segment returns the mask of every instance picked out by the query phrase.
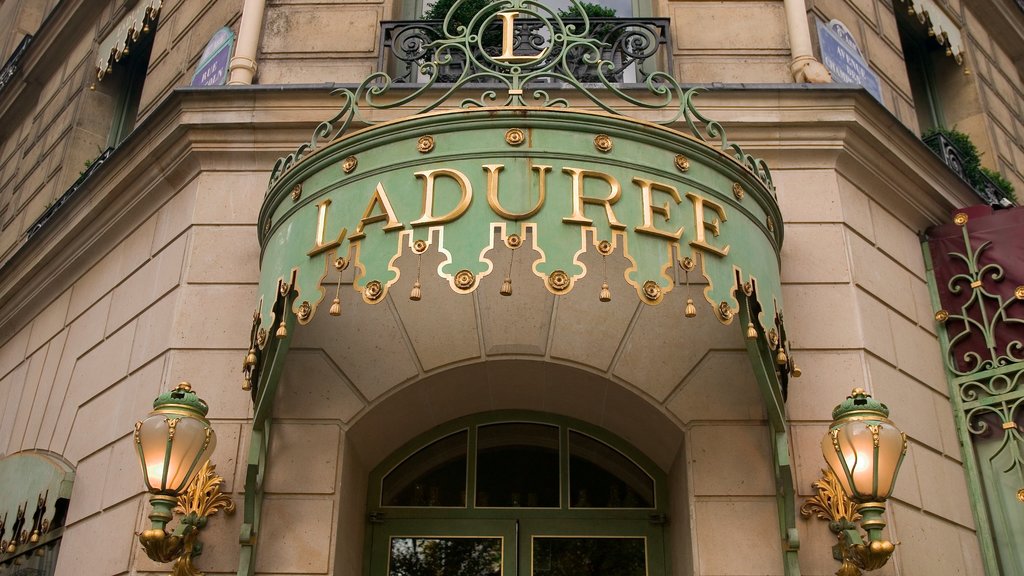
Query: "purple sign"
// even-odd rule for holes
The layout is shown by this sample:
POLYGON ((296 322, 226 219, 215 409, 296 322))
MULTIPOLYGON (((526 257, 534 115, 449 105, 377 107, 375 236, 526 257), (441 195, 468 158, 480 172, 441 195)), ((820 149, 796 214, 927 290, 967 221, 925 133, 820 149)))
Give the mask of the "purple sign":
POLYGON ((213 36, 205 49, 191 81, 191 86, 220 86, 226 84, 229 63, 231 57, 234 39, 234 34, 230 29, 225 27, 217 31, 213 36))

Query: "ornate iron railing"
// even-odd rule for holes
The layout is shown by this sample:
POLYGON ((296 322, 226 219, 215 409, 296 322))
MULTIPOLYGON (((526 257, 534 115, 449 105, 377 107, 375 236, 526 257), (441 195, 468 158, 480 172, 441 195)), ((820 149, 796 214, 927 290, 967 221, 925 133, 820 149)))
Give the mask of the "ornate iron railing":
POLYGON ((0 71, 0 90, 2 90, 10 83, 18 69, 18 65, 20 60, 26 51, 31 42, 33 37, 26 34, 0 71))
POLYGON ((964 155, 954 144, 951 140, 941 133, 937 132, 926 137, 922 140, 942 159, 946 165, 974 190, 984 203, 991 205, 1004 205, 1003 200, 1010 201, 1012 200, 999 186, 983 173, 979 173, 974 176, 974 182, 966 173, 964 167, 964 155))
POLYGON ((1024 500, 1024 327, 1024 269, 1021 265, 1023 253, 1018 239, 1024 228, 1024 207, 999 210, 983 207, 974 207, 955 214, 952 225, 937 226, 928 231, 926 256, 930 287, 949 386, 952 406, 972 496, 986 574, 1019 573, 1009 567, 1020 566, 1024 558, 1016 545, 1024 531, 1018 508, 1024 500))
MULTIPOLYGON (((599 58, 613 63, 613 68, 605 71, 606 78, 617 83, 643 83, 654 70, 672 70, 669 20, 662 18, 590 18, 591 37, 604 44, 599 58)), ((420 67, 435 60, 437 47, 432 43, 445 37, 442 20, 381 21, 381 43, 378 70, 389 72, 395 84, 421 84, 428 75, 420 67)), ((550 31, 544 20, 533 18, 518 18, 514 25, 514 49, 518 55, 537 55, 545 52, 550 31)), ((566 62, 571 69, 562 71, 568 76, 587 82, 601 82, 596 69, 597 63, 586 49, 570 49, 566 62)), ((483 34, 479 45, 475 47, 477 57, 482 53, 497 57, 502 51, 502 29, 499 21, 494 21, 483 34)), ((473 59, 454 58, 442 66, 436 82, 456 82, 467 71, 473 73, 473 59)), ((583 30, 583 19, 563 19, 565 26, 583 30)), ((554 62, 563 58, 557 50, 548 50, 543 60, 554 62)))

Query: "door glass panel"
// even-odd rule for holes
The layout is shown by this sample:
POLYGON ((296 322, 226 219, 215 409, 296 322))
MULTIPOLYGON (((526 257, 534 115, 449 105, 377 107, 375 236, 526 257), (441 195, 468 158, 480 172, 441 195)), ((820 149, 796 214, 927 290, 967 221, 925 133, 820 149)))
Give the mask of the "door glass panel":
POLYGON ((467 449, 468 431, 464 430, 440 439, 423 448, 402 462, 384 477, 382 485, 381 506, 401 506, 464 507, 466 503, 467 449))
POLYGON ((533 537, 533 545, 532 576, 645 576, 647 572, 645 539, 641 537, 533 537))
POLYGON ((388 576, 502 576, 502 539, 497 537, 391 537, 388 576))
POLYGON ((559 440, 558 427, 531 423, 504 423, 478 427, 477 478, 476 507, 559 507, 559 440))
POLYGON ((654 508, 654 480, 636 464, 621 453, 602 442, 581 433, 570 431, 569 441, 571 506, 575 508, 654 508))

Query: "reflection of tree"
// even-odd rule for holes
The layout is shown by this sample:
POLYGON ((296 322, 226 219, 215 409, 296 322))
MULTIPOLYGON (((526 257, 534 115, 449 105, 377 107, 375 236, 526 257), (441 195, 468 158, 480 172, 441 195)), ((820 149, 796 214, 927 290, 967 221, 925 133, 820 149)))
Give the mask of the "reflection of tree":
POLYGON ((535 576, 644 576, 646 569, 645 553, 642 539, 566 538, 546 538, 535 541, 538 553, 537 562, 534 572, 535 576))
POLYGON ((389 576, 501 576, 501 549, 498 539, 465 538, 431 539, 423 538, 401 538, 392 540, 389 576))

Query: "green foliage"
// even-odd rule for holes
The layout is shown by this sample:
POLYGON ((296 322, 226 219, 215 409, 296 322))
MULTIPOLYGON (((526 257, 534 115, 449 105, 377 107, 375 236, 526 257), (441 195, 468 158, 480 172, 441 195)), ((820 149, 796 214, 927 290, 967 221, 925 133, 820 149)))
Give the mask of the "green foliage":
MULTIPOLYGON (((588 18, 615 18, 617 14, 615 9, 601 5, 597 3, 583 2, 579 2, 588 18)), ((578 9, 575 5, 571 5, 566 9, 559 9, 558 16, 563 19, 568 18, 578 18, 582 17, 578 9)))
MULTIPOLYGON (((452 22, 456 25, 468 25, 474 16, 484 10, 487 6, 491 4, 491 0, 467 0, 461 4, 452 16, 452 22)), ((427 10, 423 17, 425 19, 430 19, 443 20, 455 4, 457 0, 438 0, 427 5, 427 10)))
POLYGON ((934 128, 925 132, 922 137, 933 151, 942 156, 941 144, 936 140, 927 143, 928 138, 936 134, 940 134, 952 142, 961 154, 962 164, 965 179, 973 188, 980 188, 983 184, 986 176, 996 184, 1008 198, 1016 202, 1014 188, 1010 182, 998 172, 981 166, 981 154, 968 134, 959 131, 955 129, 939 128, 934 128))
POLYGON ((1010 181, 1003 176, 1000 172, 989 169, 985 167, 981 167, 981 172, 990 179, 1005 193, 1007 197, 1015 203, 1018 203, 1018 201, 1014 187, 1010 181))

